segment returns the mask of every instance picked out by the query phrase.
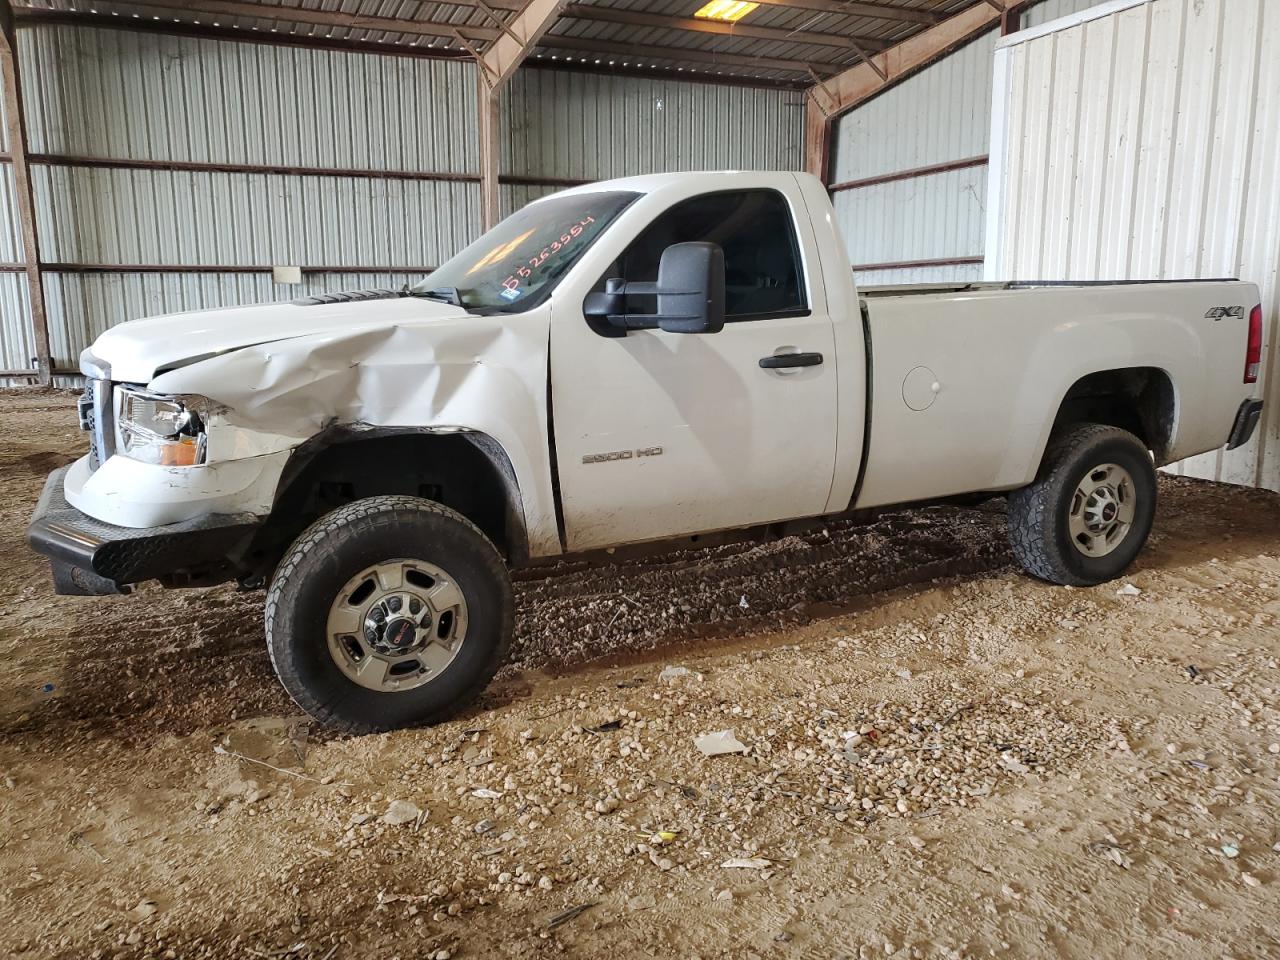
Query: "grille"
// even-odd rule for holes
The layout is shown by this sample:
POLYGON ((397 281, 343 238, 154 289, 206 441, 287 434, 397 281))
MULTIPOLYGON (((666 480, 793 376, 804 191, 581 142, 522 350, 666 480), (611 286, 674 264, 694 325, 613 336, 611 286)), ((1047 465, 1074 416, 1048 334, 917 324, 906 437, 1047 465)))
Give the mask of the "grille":
POLYGON ((84 393, 78 403, 80 427, 89 433, 90 453, 90 469, 95 470, 107 459, 114 454, 115 441, 114 434, 114 419, 112 407, 113 391, 111 381, 87 379, 84 393))

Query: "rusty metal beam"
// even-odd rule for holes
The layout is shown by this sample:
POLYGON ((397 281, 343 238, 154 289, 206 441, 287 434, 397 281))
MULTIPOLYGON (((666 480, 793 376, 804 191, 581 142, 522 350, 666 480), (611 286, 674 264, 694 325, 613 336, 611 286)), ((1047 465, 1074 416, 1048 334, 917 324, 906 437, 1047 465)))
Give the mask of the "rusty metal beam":
MULTIPOLYGON (((1012 7, 1003 11, 1001 19, 1001 36, 1008 36, 1013 33, 1018 32, 1021 28, 1023 7, 1012 7)), ((1025 3, 1024 7, 1030 5, 1025 3)))
POLYGON ((941 20, 940 16, 929 11, 891 5, 882 3, 850 2, 843 0, 759 0, 765 5, 795 8, 827 13, 832 13, 932 26, 941 20))
POLYGON ((571 50, 591 54, 602 54, 631 59, 648 58, 680 62, 704 63, 712 65, 779 70, 805 74, 822 70, 830 74, 843 68, 843 64, 824 62, 812 62, 737 54, 716 53, 708 50, 646 45, 563 36, 557 34, 543 38, 540 46, 547 49, 571 50))
POLYGON ((877 263, 851 265, 851 269, 858 272, 950 266, 981 264, 985 262, 985 257, 981 255, 970 256, 877 263))
POLYGON ((668 66, 658 67, 646 62, 628 60, 628 65, 624 67, 615 56, 601 57, 599 65, 583 58, 577 60, 555 59, 540 54, 524 62, 522 69, 537 69, 609 76, 636 76, 652 79, 668 79, 682 82, 741 88, 797 91, 803 93, 811 82, 810 77, 765 77, 683 70, 668 66))
POLYGON ((26 126, 16 49, 14 13, 8 0, 0 0, 0 79, 2 83, 16 202, 28 284, 36 367, 40 383, 47 386, 52 384, 52 358, 42 279, 34 199, 27 154, 26 126))
MULTIPOLYGON (((28 153, 27 160, 30 165, 46 165, 53 166, 221 173, 242 173, 260 175, 287 175, 365 179, 464 182, 476 182, 480 178, 474 173, 425 171, 393 169, 330 167, 318 167, 295 165, 206 161, 164 160, 136 158, 119 158, 57 153, 28 153)), ((5 153, 0 153, 0 163, 11 162, 11 157, 5 153)))
MULTIPOLYGON (((0 378, 7 379, 25 379, 38 381, 41 373, 35 368, 0 369, 0 378)), ((56 376, 82 376, 78 368, 54 368, 51 373, 56 376)))
POLYGON ((806 171, 815 176, 824 184, 828 183, 829 177, 831 119, 826 110, 822 108, 812 91, 821 85, 815 85, 805 98, 804 163, 806 171))
POLYGON ((856 48, 862 61, 873 68, 882 79, 887 80, 888 78, 887 74, 883 68, 873 60, 868 52, 860 47, 856 48))
POLYGON ((524 60, 555 21, 567 4, 567 0, 529 0, 526 6, 507 24, 507 28, 485 51, 483 59, 486 67, 496 79, 494 86, 500 88, 524 60))
POLYGON ((477 71, 478 123, 482 227, 486 230, 492 228, 501 218, 499 183, 500 137, 500 90, 487 83, 482 71, 477 71))
POLYGON ((609 7, 572 4, 564 10, 564 16, 569 19, 702 33, 736 38, 805 43, 849 49, 860 52, 860 48, 873 51, 884 49, 888 44, 877 38, 759 26, 743 22, 730 23, 700 18, 663 15, 609 7))
POLYGON ((477 65, 478 123, 482 221, 484 229, 490 229, 500 218, 499 170, 500 154, 500 98, 507 81, 558 17, 569 0, 528 0, 515 16, 507 21, 498 34, 482 53, 476 52, 477 65))
POLYGON ((840 182, 832 184, 828 187, 829 192, 833 193, 862 188, 903 180, 923 177, 985 165, 989 162, 988 154, 927 165, 859 179, 840 182))

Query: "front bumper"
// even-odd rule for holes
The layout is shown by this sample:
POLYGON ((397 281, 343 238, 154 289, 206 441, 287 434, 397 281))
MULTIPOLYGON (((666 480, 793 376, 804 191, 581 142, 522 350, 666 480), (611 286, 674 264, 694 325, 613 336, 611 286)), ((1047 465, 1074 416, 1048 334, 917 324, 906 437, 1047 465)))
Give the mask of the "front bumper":
POLYGON ((1247 400, 1240 404, 1227 445, 1227 450, 1234 450, 1248 443, 1257 427, 1263 407, 1263 400, 1247 400))
POLYGON ((159 578, 179 582, 213 582, 233 576, 238 560, 248 546, 261 520, 252 514, 214 514, 160 526, 134 528, 117 526, 94 519, 67 503, 63 481, 71 467, 64 467, 50 474, 26 533, 31 548, 51 560, 57 594, 92 595, 121 592, 121 586, 159 578))

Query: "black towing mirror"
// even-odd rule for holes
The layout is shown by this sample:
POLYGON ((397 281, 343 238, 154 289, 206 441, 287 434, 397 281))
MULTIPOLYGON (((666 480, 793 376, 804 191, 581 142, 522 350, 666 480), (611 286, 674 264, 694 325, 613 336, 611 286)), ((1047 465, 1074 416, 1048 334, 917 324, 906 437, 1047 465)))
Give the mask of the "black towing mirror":
POLYGON ((606 280, 606 291, 589 294, 584 303, 584 314, 595 331, 606 336, 621 337, 631 330, 658 329, 672 333, 715 333, 723 330, 725 313, 725 276, 723 251, 719 245, 708 242, 687 242, 669 245, 661 255, 657 282, 626 282, 619 277, 606 280), (627 296, 656 296, 657 308, 653 314, 625 314, 627 296))

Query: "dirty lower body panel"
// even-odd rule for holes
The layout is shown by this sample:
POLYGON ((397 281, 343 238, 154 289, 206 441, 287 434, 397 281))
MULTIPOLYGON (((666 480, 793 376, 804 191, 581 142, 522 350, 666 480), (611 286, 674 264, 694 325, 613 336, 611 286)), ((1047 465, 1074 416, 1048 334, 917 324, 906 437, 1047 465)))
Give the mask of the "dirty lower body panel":
POLYGON ((26 533, 29 546, 50 559, 56 592, 65 595, 97 595, 123 592, 125 585, 152 579, 205 584, 235 577, 236 559, 249 543, 260 521, 250 514, 216 515, 151 528, 125 528, 94 519, 69 504, 63 493, 64 476, 69 468, 63 467, 49 475, 26 533))

